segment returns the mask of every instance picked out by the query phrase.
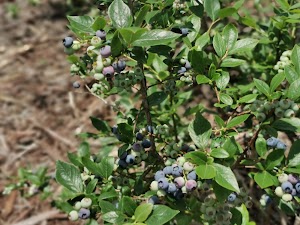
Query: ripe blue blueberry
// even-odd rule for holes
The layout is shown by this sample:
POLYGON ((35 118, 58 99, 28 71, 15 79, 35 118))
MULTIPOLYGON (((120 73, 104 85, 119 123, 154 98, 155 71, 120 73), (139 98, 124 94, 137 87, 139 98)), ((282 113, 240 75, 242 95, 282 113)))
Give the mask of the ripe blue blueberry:
POLYGON ((143 140, 144 137, 142 133, 138 132, 136 134, 136 139, 140 141, 143 140))
POLYGON ((102 57, 106 58, 110 56, 111 54, 111 46, 107 45, 105 46, 100 49, 100 53, 102 57))
POLYGON ((183 172, 183 168, 182 167, 175 164, 172 166, 172 175, 176 177, 177 177, 181 176, 183 172))
POLYGON ((106 32, 103 30, 97 30, 96 32, 96 36, 97 36, 102 39, 105 39, 106 37, 106 32))
POLYGON ((73 88, 80 88, 80 83, 77 81, 76 80, 73 84, 73 88))
POLYGON ((90 210, 85 208, 81 208, 78 213, 79 218, 84 219, 88 219, 90 216, 90 210))
POLYGON ((271 138, 268 138, 266 142, 267 146, 271 147, 275 147, 279 141, 280 140, 274 137, 269 137, 271 138))
POLYGON ((169 185, 168 180, 164 177, 163 177, 159 179, 158 182, 158 187, 161 189, 167 189, 169 185))
POLYGON ((285 182, 284 181, 281 185, 282 190, 286 193, 291 193, 293 189, 293 187, 292 183, 291 183, 288 181, 285 182))
POLYGON ((111 66, 107 66, 109 67, 104 67, 102 71, 102 72, 105 76, 110 77, 114 74, 114 68, 111 66))
POLYGON ((137 152, 140 152, 143 148, 141 144, 142 143, 136 142, 132 145, 132 149, 137 152))
POLYGON ((227 198, 228 202, 234 202, 235 201, 237 196, 236 197, 236 193, 231 193, 227 198))
POLYGON ((150 148, 151 147, 151 143, 150 140, 146 139, 142 141, 142 147, 145 148, 150 148))
POLYGON ((295 188, 298 193, 300 193, 300 182, 299 182, 295 184, 295 188))
POLYGON ((155 195, 153 196, 152 196, 148 199, 148 203, 152 204, 155 205, 153 204, 158 204, 159 202, 159 198, 155 195))
POLYGON ((117 63, 117 67, 119 71, 123 71, 126 67, 126 62, 123 60, 119 60, 117 63))
POLYGON ((187 174, 187 179, 190 180, 196 180, 197 178, 196 172, 194 171, 192 171, 187 174))
POLYGON ((118 134, 118 127, 117 126, 113 126, 111 129, 112 133, 116 135, 118 134))
POLYGON ((180 28, 182 35, 187 35, 189 32, 188 28, 180 28))
POLYGON ((154 132, 153 127, 149 125, 147 127, 147 131, 151 134, 155 133, 154 132))
POLYGON ((184 67, 181 67, 179 71, 178 69, 178 74, 183 74, 188 70, 184 67))
POLYGON ((173 193, 178 190, 177 189, 177 188, 175 184, 173 183, 169 183, 168 189, 167 192, 169 193, 173 193))
POLYGON ((187 70, 191 69, 191 65, 190 62, 186 60, 185 67, 187 70))
POLYGON ((163 170, 163 171, 165 175, 169 175, 172 174, 173 169, 172 166, 166 166, 163 170))
POLYGON ((123 168, 126 168, 128 165, 126 161, 122 159, 121 158, 118 162, 118 165, 123 168))
POLYGON ((188 192, 189 191, 196 189, 197 185, 197 182, 194 180, 188 180, 185 185, 188 192))
POLYGON ((156 181, 157 179, 157 182, 160 178, 164 178, 165 177, 165 173, 162 171, 160 170, 155 173, 155 177, 154 177, 156 181))
POLYGON ((276 146, 277 149, 281 149, 285 150, 287 146, 283 143, 284 142, 279 141, 276 146))
POLYGON ((69 48, 73 45, 73 38, 71 37, 66 37, 63 39, 63 43, 64 47, 69 48))
POLYGON ((133 155, 129 154, 130 155, 127 155, 126 159, 126 163, 129 164, 133 164, 135 160, 135 157, 133 155))

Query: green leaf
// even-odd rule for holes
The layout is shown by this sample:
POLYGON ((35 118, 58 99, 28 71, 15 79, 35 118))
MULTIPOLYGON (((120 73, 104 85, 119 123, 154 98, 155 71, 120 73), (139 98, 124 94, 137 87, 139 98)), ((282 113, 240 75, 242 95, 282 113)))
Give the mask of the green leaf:
POLYGON ((99 164, 99 172, 103 178, 109 179, 107 178, 112 174, 114 166, 114 157, 106 157, 104 158, 103 158, 99 164))
POLYGON ((219 0, 205 0, 204 3, 204 9, 208 16, 214 21, 217 19, 217 16, 220 9, 220 4, 219 0))
POLYGON ((255 182, 263 189, 274 185, 273 178, 273 177, 269 172, 265 171, 257 173, 256 173, 254 177, 255 182))
POLYGON ((216 175, 216 171, 214 167, 214 166, 207 164, 203 164, 205 165, 200 165, 195 168, 196 174, 202 179, 211 179, 215 177, 216 175))
POLYGON ((245 63, 245 60, 233 58, 226 58, 222 61, 221 66, 222 67, 236 67, 241 65, 245 63))
POLYGON ((125 213, 129 216, 133 216, 135 211, 137 207, 137 206, 136 202, 132 200, 133 199, 127 196, 123 196, 121 200, 119 205, 119 209, 124 213, 125 213))
POLYGON ((214 120, 220 128, 225 127, 225 123, 223 119, 219 116, 218 115, 214 115, 214 120))
POLYGON ((295 67, 296 71, 298 74, 299 76, 300 72, 300 62, 299 64, 300 60, 300 46, 296 45, 295 45, 292 51, 291 58, 291 60, 293 64, 295 67))
POLYGON ((300 119, 298 118, 281 118, 283 119, 276 120, 272 125, 272 127, 279 131, 285 131, 300 132, 300 119))
POLYGON ((180 36, 181 35, 172 32, 158 29, 153 29, 155 30, 151 30, 144 33, 136 40, 131 44, 134 46, 148 47, 152 46, 166 44, 174 40, 180 36))
POLYGON ((290 66, 285 66, 284 68, 284 72, 287 80, 290 84, 292 83, 296 80, 300 78, 300 73, 298 73, 290 66))
POLYGON ((208 43, 209 43, 210 39, 209 33, 207 32, 206 32, 203 34, 196 40, 195 45, 196 47, 197 45, 197 50, 202 50, 203 47, 208 43))
POLYGON ((299 79, 295 80, 295 81, 291 83, 290 87, 288 88, 288 92, 287 94, 288 98, 293 99, 291 100, 295 100, 300 97, 300 79, 299 79))
POLYGON ((201 165, 206 163, 207 159, 207 157, 205 153, 203 152, 197 151, 193 151, 185 154, 184 155, 185 158, 190 160, 193 163, 197 165, 201 165))
POLYGON ((125 217, 121 212, 117 211, 111 211, 109 212, 108 212, 102 215, 101 218, 105 221, 109 223, 120 225, 118 224, 124 224, 125 217))
POLYGON ((227 105, 232 105, 233 104, 233 100, 228 94, 220 93, 219 97, 220 96, 221 103, 222 102, 227 105))
POLYGON ((197 75, 196 78, 197 84, 202 84, 209 83, 211 80, 204 75, 197 75))
POLYGON ((79 158, 76 154, 72 153, 69 153, 68 151, 68 158, 71 163, 78 167, 82 166, 82 164, 79 159, 79 158))
POLYGON ((264 158, 266 153, 267 153, 267 149, 266 140, 263 138, 260 137, 256 139, 255 146, 256 151, 260 157, 264 158))
POLYGON ((223 146, 223 150, 224 149, 229 153, 230 157, 234 156, 238 151, 239 153, 239 146, 235 140, 234 137, 229 137, 231 138, 227 138, 223 146))
POLYGON ((213 164, 214 166, 216 171, 216 175, 215 180, 219 185, 229 190, 230 190, 234 191, 238 193, 240 192, 238 184, 235 176, 230 168, 222 165, 220 164, 215 163, 213 164))
POLYGON ((93 193, 93 192, 95 189, 98 182, 98 179, 94 179, 92 180, 91 180, 88 184, 86 188, 86 194, 90 194, 93 193))
POLYGON ((88 157, 90 156, 90 152, 89 143, 85 142, 82 142, 79 147, 78 151, 78 155, 81 157, 88 157))
POLYGON ((94 21, 93 26, 92 24, 92 29, 95 31, 103 29, 105 27, 106 23, 105 19, 102 17, 98 16, 94 21))
POLYGON ((249 51, 253 50, 258 43, 260 41, 255 39, 250 38, 246 38, 244 39, 238 40, 235 44, 233 48, 230 50, 228 54, 230 55, 235 54, 240 54, 249 51))
POLYGON ((139 11, 134 24, 136 27, 140 27, 145 19, 146 16, 148 11, 152 8, 151 7, 150 5, 145 5, 139 10, 141 11, 139 11))
POLYGON ((214 35, 213 42, 213 46, 217 54, 220 58, 224 56, 226 51, 226 45, 223 38, 222 37, 219 33, 217 33, 214 35))
POLYGON ((165 92, 161 91, 159 92, 155 92, 153 93, 149 96, 148 97, 149 106, 153 106, 161 104, 167 97, 168 96, 165 92))
POLYGON ((178 210, 174 210, 164 205, 155 205, 153 209, 153 212, 146 222, 147 225, 162 225, 168 222, 174 218, 180 211, 178 210))
POLYGON ((123 43, 124 41, 122 36, 118 30, 114 33, 112 40, 111 41, 111 48, 112 56, 116 56, 120 55, 123 50, 124 50, 124 46, 123 43))
POLYGON ((57 161, 56 164, 56 178, 57 182, 71 191, 77 193, 82 193, 83 191, 83 182, 81 178, 81 174, 79 170, 74 166, 70 164, 61 161, 57 161))
POLYGON ((99 164, 94 162, 89 158, 91 157, 83 157, 82 160, 82 164, 91 172, 96 175, 102 176, 102 175, 99 171, 99 164))
POLYGON ((126 41, 127 45, 129 45, 134 41, 138 39, 141 35, 147 31, 146 29, 140 28, 131 27, 129 28, 123 28, 118 30, 122 36, 125 41, 126 41))
POLYGON ((213 181, 212 184, 213 189, 216 196, 216 200, 217 198, 219 202, 224 202, 232 192, 232 191, 225 188, 221 186, 217 183, 213 181))
POLYGON ((283 10, 288 11, 290 6, 288 2, 286 1, 288 0, 275 0, 279 5, 281 9, 285 9, 283 10))
POLYGON ((260 92, 268 97, 269 95, 270 97, 270 86, 269 88, 268 84, 261 80, 254 78, 254 83, 259 92, 260 92))
POLYGON ((227 51, 231 50, 235 44, 237 40, 238 36, 238 32, 236 27, 235 26, 231 24, 227 24, 223 30, 222 32, 222 36, 224 40, 226 48, 227 51))
POLYGON ((270 91, 271 93, 275 91, 278 86, 282 83, 285 78, 285 73, 279 73, 273 77, 270 84, 270 91))
POLYGON ((254 102, 257 98, 258 94, 249 94, 247 95, 246 95, 242 97, 237 101, 240 103, 250 103, 254 102))
POLYGON ((111 129, 107 123, 106 122, 94 117, 90 117, 90 119, 92 123, 93 126, 99 131, 103 132, 105 134, 110 134, 111 130, 111 129))
POLYGON ((299 166, 300 164, 300 140, 296 140, 292 145, 290 151, 289 150, 288 161, 288 166, 292 167, 299 166))
POLYGON ((142 204, 137 207, 134 213, 135 219, 138 222, 142 222, 146 221, 148 217, 151 213, 153 208, 153 204, 147 203, 143 204, 142 204))
POLYGON ((226 126, 226 128, 231 128, 236 126, 242 123, 247 120, 250 115, 251 114, 246 114, 242 115, 235 117, 228 122, 226 126))
POLYGON ((94 19, 92 17, 88 16, 67 16, 68 21, 69 19, 70 25, 73 31, 77 31, 77 32, 93 34, 95 33, 94 29, 92 28, 94 23, 94 19))
POLYGON ((188 128, 189 134, 191 138, 196 145, 202 149, 206 149, 205 148, 208 144, 209 143, 212 130, 211 128, 211 124, 198 112, 193 122, 191 123, 190 124, 188 128))
POLYGON ((118 124, 118 132, 119 140, 126 143, 130 144, 132 142, 133 134, 133 127, 125 123, 122 123, 118 124))
POLYGON ((225 150, 221 148, 216 148, 212 149, 211 153, 209 154, 215 158, 228 158, 230 156, 228 152, 225 150))
POLYGON ((219 18, 222 19, 226 17, 228 17, 232 15, 237 12, 237 9, 232 7, 226 7, 228 8, 223 8, 219 10, 218 15, 219 18))
POLYGON ((110 211, 115 211, 116 209, 115 205, 108 201, 100 200, 99 203, 100 209, 101 207, 101 212, 103 213, 112 212, 110 211))
POLYGON ((216 79, 216 84, 217 86, 220 90, 225 89, 229 82, 230 78, 230 76, 228 72, 224 71, 222 71, 222 75, 216 79))
POLYGON ((266 170, 272 170, 275 168, 273 167, 278 167, 282 161, 284 157, 284 152, 280 150, 277 150, 273 151, 269 154, 268 155, 266 161, 266 170))
POLYGON ((112 23, 115 28, 119 28, 130 27, 132 23, 133 20, 130 9, 122 0, 114 0, 110 5, 108 9, 108 13, 109 17, 112 22, 112 23))
POLYGON ((101 193, 99 197, 97 198, 100 200, 108 199, 118 197, 118 193, 113 189, 112 190, 107 192, 101 193))

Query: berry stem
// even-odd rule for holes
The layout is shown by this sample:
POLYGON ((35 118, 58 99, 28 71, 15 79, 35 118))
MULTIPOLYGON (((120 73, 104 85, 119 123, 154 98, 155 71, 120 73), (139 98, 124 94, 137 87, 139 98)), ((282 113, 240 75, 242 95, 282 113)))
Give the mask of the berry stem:
MULTIPOLYGON (((174 131, 174 134, 176 142, 177 143, 179 142, 177 128, 175 117, 175 113, 172 113, 172 119, 174 131)), ((170 99, 171 109, 173 105, 173 96, 171 93, 170 98, 170 99)))

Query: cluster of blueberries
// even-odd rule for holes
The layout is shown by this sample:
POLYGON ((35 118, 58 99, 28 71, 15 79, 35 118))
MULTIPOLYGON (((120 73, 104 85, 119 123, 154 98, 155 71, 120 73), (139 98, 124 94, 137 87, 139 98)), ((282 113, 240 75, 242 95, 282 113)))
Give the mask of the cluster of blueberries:
POLYGON ((282 142, 282 141, 277 138, 273 137, 269 137, 271 138, 268 138, 266 142, 267 146, 272 148, 281 149, 285 150, 287 148, 286 144, 282 142))
POLYGON ((284 67, 291 64, 291 60, 290 59, 292 51, 291 50, 287 50, 285 51, 284 51, 280 57, 280 59, 276 64, 273 69, 277 71, 279 72, 277 73, 280 73, 284 71, 284 67))
POLYGON ((119 73, 115 75, 114 80, 114 86, 120 88, 130 91, 132 86, 141 82, 143 78, 143 73, 141 68, 136 66, 133 72, 125 73, 119 73))
POLYGON ((299 197, 300 197, 300 181, 298 177, 292 174, 289 174, 283 173, 278 176, 278 181, 279 181, 281 185, 275 188, 275 194, 283 200, 287 202, 288 202, 292 201, 294 196, 299 197))
POLYGON ((295 115, 299 110, 299 106, 293 101, 289 99, 282 99, 279 101, 270 102, 259 100, 255 100, 250 106, 250 110, 257 113, 256 118, 261 122, 262 122, 266 119, 266 115, 272 110, 274 110, 274 113, 276 117, 281 118, 283 117, 288 118, 295 116, 295 115))
POLYGON ((70 211, 69 214, 69 218, 71 221, 75 221, 79 219, 88 219, 90 217, 91 213, 89 208, 90 208, 92 204, 92 200, 89 198, 84 198, 80 201, 77 201, 74 205, 74 210, 70 211))
MULTIPOLYGON (((163 169, 156 172, 153 180, 150 185, 150 189, 153 191, 156 191, 157 195, 149 199, 152 201, 158 197, 162 197, 168 194, 176 199, 182 199, 186 193, 195 190, 198 186, 197 179, 197 175, 194 169, 194 165, 191 163, 186 161, 186 162, 181 161, 181 163, 170 165, 172 166, 165 166, 163 169)), ((155 205, 159 201, 154 201, 155 205)))
MULTIPOLYGON (((132 144, 130 149, 122 153, 118 159, 117 158, 116 164, 120 167, 124 169, 131 165, 136 165, 140 164, 142 160, 146 160, 148 157, 148 153, 144 150, 150 148, 152 144, 150 140, 146 137, 147 133, 147 129, 142 129, 141 131, 136 133, 136 141, 132 144)), ((112 128, 112 132, 119 140, 119 135, 118 128, 119 127, 115 126, 113 127, 112 128)))

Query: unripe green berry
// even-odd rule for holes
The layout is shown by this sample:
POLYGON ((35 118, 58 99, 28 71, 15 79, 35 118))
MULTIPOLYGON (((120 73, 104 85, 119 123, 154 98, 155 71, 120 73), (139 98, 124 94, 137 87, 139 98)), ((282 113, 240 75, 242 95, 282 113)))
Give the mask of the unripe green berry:
POLYGON ((282 55, 283 56, 289 56, 287 57, 291 56, 291 51, 289 50, 287 50, 283 52, 282 55))
POLYGON ((288 62, 289 60, 290 59, 286 56, 281 56, 280 59, 280 61, 284 62, 288 62))
POLYGON ((81 43, 80 42, 75 40, 74 42, 73 40, 73 45, 70 47, 75 51, 79 50, 81 47, 81 43))
POLYGON ((157 191, 157 196, 159 197, 163 197, 167 194, 166 193, 165 191, 160 189, 160 190, 157 191))
POLYGON ((245 206, 248 208, 252 208, 253 204, 253 202, 249 200, 245 202, 245 206))
POLYGON ((102 61, 96 61, 96 64, 94 68, 96 73, 101 73, 103 69, 104 65, 103 65, 102 61))
POLYGON ((272 68, 275 70, 279 70, 279 65, 277 64, 272 68))
POLYGON ((262 122, 266 119, 266 115, 263 113, 258 113, 256 117, 258 121, 262 122))
POLYGON ((214 162, 214 158, 212 157, 207 157, 207 162, 208 164, 212 164, 214 162))
POLYGON ((296 113, 297 111, 298 113, 299 107, 296 103, 292 103, 290 108, 296 113))
POLYGON ((158 182, 156 181, 152 181, 150 185, 150 190, 154 191, 158 191, 159 187, 158 189, 158 182))
POLYGON ((288 99, 283 99, 279 101, 279 105, 282 109, 286 110, 287 109, 290 107, 292 102, 288 99))
POLYGON ((92 57, 97 54, 94 52, 95 46, 89 46, 86 51, 87 51, 87 55, 91 57, 92 57))
POLYGON ((139 67, 135 67, 134 69, 134 73, 137 75, 142 75, 143 73, 141 68, 139 67))
POLYGON ((294 197, 290 194, 286 193, 282 195, 282 200, 286 201, 287 202, 291 201, 293 198, 294 197))
POLYGON ((210 198, 209 196, 205 198, 204 201, 204 205, 207 206, 213 206, 215 203, 215 199, 211 197, 210 198))
POLYGON ((82 205, 80 201, 77 201, 74 206, 74 209, 78 210, 83 207, 82 206, 82 205))
POLYGON ((141 158, 142 160, 146 160, 148 158, 148 154, 147 153, 143 153, 142 155, 141 153, 141 158))
POLYGON ((94 76, 95 79, 98 80, 103 80, 104 79, 104 75, 101 73, 95 73, 94 76))
POLYGON ((77 221, 79 217, 78 212, 76 210, 72 210, 69 214, 69 219, 72 221, 77 221))
POLYGON ((263 106, 266 111, 269 111, 272 107, 271 103, 270 102, 266 102, 263 106))
POLYGON ((172 158, 176 158, 178 154, 177 151, 173 150, 170 152, 170 157, 172 158))
POLYGON ((186 194, 187 193, 187 189, 186 186, 183 186, 181 189, 182 193, 186 194))
POLYGON ((280 70, 279 68, 278 73, 283 73, 285 71, 281 69, 280 70))
POLYGON ((74 52, 73 48, 64 48, 64 52, 68 55, 72 55, 74 52))
POLYGON ((103 61, 103 65, 106 67, 110 66, 111 64, 111 59, 109 58, 105 58, 103 61))
POLYGON ((210 206, 211 207, 207 207, 205 211, 205 213, 209 216, 214 217, 216 213, 216 209, 214 207, 210 206))
POLYGON ((283 112, 282 108, 279 107, 275 109, 275 115, 280 118, 283 117, 284 113, 284 110, 283 112))
POLYGON ((70 71, 71 73, 75 73, 79 72, 80 68, 75 64, 72 64, 70 67, 70 71))
MULTIPOLYGON (((176 158, 178 159, 176 160, 179 166, 183 166, 186 161, 187 160, 183 157, 178 157, 180 158, 176 158)), ((176 151, 176 153, 177 153, 177 152, 176 151)))
POLYGON ((174 144, 172 145, 174 146, 172 146, 175 151, 179 151, 180 149, 180 145, 176 143, 174 144))
POLYGON ((96 47, 100 46, 102 42, 101 38, 100 38, 96 36, 94 36, 91 40, 91 45, 95 46, 96 47))
POLYGON ((287 109, 284 113, 284 117, 289 118, 294 116, 295 114, 295 112, 291 109, 287 109))
POLYGON ((89 208, 92 204, 92 199, 90 198, 85 198, 87 197, 83 198, 81 201, 81 204, 83 208, 89 208))

